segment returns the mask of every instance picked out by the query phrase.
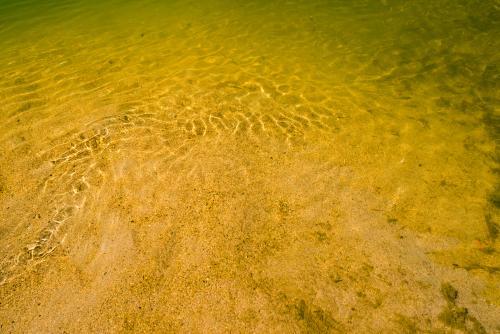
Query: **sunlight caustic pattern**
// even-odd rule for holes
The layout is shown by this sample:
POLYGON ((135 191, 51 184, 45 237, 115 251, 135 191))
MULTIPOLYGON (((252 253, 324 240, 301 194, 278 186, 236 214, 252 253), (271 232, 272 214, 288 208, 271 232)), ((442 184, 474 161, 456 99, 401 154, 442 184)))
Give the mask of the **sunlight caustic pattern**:
POLYGON ((499 88, 500 8, 499 1, 407 1, 399 0, 319 1, 48 1, 42 2, 0 0, 0 332, 431 332, 493 333, 500 330, 499 184, 498 179, 499 88))

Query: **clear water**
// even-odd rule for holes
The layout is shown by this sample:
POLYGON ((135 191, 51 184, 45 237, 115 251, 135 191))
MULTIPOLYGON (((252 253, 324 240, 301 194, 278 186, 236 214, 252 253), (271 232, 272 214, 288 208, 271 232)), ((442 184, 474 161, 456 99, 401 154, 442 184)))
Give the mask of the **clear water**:
POLYGON ((1 1, 0 13, 0 332, 395 332, 500 332, 499 184, 498 176, 500 4, 498 0, 212 1, 1 1))

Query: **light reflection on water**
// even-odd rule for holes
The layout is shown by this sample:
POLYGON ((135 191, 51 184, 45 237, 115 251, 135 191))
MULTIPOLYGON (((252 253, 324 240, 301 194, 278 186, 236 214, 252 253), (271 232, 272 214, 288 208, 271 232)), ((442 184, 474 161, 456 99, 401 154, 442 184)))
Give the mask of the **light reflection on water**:
POLYGON ((335 1, 168 1, 94 1, 0 2, 0 300, 0 325, 14 332, 67 331, 279 331, 346 332, 460 329, 475 332, 498 330, 499 285, 498 226, 498 94, 499 1, 335 1))

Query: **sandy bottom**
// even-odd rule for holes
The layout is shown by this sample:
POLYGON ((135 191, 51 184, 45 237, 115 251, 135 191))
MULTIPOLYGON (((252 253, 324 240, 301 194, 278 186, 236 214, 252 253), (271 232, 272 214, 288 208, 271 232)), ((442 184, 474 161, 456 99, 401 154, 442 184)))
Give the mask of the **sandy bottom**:
POLYGON ((496 140, 499 131, 498 48, 498 2, 484 1, 463 5, 443 0, 430 5, 395 0, 338 2, 306 1, 287 4, 214 2, 164 4, 154 1, 100 4, 89 1, 3 4, 0 10, 0 125, 0 333, 241 332, 272 333, 493 333, 500 332, 499 179, 496 140))

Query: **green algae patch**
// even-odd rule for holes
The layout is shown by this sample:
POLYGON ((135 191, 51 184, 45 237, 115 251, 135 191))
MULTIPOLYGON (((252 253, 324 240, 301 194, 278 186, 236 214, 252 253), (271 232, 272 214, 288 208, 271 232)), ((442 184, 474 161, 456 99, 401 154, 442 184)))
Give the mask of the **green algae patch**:
POLYGON ((401 333, 406 334, 415 334, 419 332, 419 330, 416 324, 415 320, 412 319, 406 316, 398 314, 396 317, 396 322, 400 327, 401 333))
POLYGON ((340 330, 341 328, 340 324, 327 313, 323 309, 316 307, 312 305, 308 305, 302 298, 295 306, 296 313, 298 318, 303 322, 305 329, 305 333, 325 333, 330 332, 335 329, 336 330, 340 330))
POLYGON ((449 283, 443 283, 441 286, 441 292, 447 303, 447 304, 443 311, 438 316, 439 320, 448 326, 452 328, 464 331, 470 333, 485 334, 486 332, 483 325, 473 316, 469 314, 469 312, 467 308, 456 305, 456 301, 458 297, 458 291, 449 283))

